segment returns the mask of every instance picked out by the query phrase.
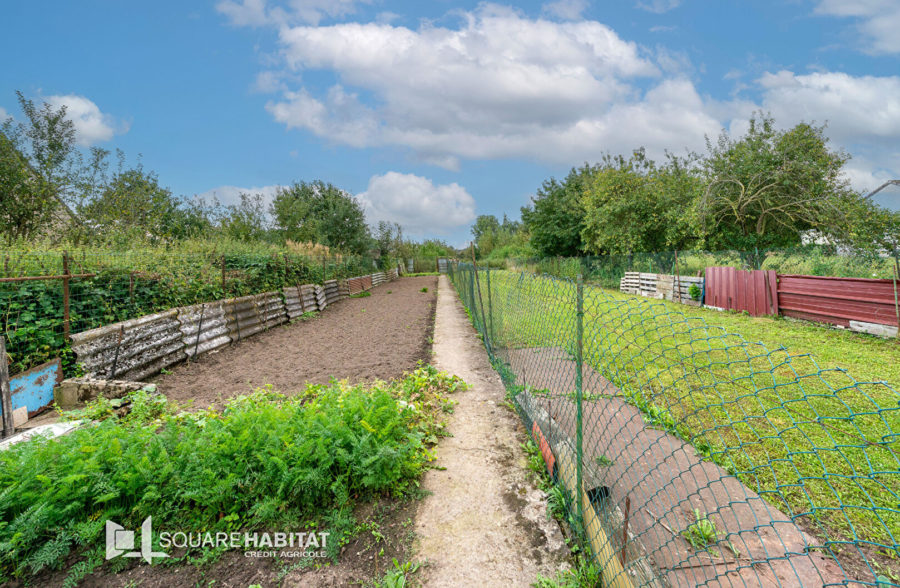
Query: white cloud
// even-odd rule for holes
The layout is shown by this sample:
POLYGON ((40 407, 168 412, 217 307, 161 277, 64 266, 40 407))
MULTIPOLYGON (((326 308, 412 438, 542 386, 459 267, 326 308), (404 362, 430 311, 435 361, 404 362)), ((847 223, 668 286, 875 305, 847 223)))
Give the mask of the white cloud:
MULTIPOLYGON (((461 158, 525 157, 554 161, 578 161, 617 148, 631 149, 642 144, 661 149, 668 147, 655 139, 688 133, 678 144, 699 144, 711 121, 692 131, 681 121, 698 119, 696 92, 690 82, 668 80, 643 93, 634 85, 639 78, 659 78, 662 70, 648 56, 650 52, 622 39, 606 25, 592 21, 565 23, 528 19, 511 10, 485 4, 475 12, 462 14, 464 22, 458 29, 424 25, 417 30, 374 23, 280 29, 283 57, 292 71, 322 70, 335 72, 339 81, 324 95, 315 95, 305 88, 287 92, 266 106, 276 120, 291 128, 304 129, 333 142, 360 147, 395 145, 412 148, 420 159, 454 169, 461 158), (611 116, 636 108, 649 113, 646 107, 674 89, 683 94, 664 99, 668 118, 652 117, 656 126, 645 136, 620 131, 611 116), (691 111, 671 112, 672 104, 690 105, 691 111)), ((676 54, 658 55, 667 70, 679 65, 676 54)))
POLYGON ((777 73, 766 73, 758 81, 764 92, 762 105, 765 110, 771 111, 776 120, 799 122, 799 120, 828 122, 828 134, 835 140, 844 144, 885 139, 895 142, 900 138, 900 76, 854 76, 838 72, 813 73, 805 75, 797 75, 790 71, 781 71, 777 73))
POLYGON ((79 145, 88 146, 110 140, 115 134, 123 134, 128 131, 128 125, 117 120, 112 116, 101 112, 99 108, 94 102, 83 96, 72 94, 68 95, 56 95, 47 97, 43 100, 56 109, 66 106, 66 117, 73 122, 76 133, 76 141, 79 145))
POLYGON ((415 236, 420 236, 426 233, 446 234, 450 230, 467 225, 475 219, 475 201, 466 189, 456 183, 445 185, 435 185, 430 179, 412 174, 404 174, 392 171, 382 175, 376 175, 371 177, 366 191, 357 196, 364 206, 368 221, 373 225, 382 220, 397 222, 409 233, 415 236))
POLYGON ((564 20, 577 20, 581 18, 583 12, 587 9, 588 5, 587 0, 556 0, 556 1, 544 4, 542 8, 543 12, 564 20))
POLYGON ((240 187, 229 185, 224 185, 211 189, 196 196, 209 202, 216 200, 223 205, 232 205, 240 203, 240 196, 242 193, 251 195, 260 194, 267 206, 271 203, 276 193, 283 186, 277 185, 270 185, 258 187, 240 187))
POLYGON ((635 5, 639 8, 653 13, 660 14, 667 12, 676 8, 680 5, 682 0, 639 0, 635 5))
POLYGON ((257 27, 267 25, 276 25, 283 26, 300 23, 316 25, 323 19, 341 17, 354 13, 358 4, 371 2, 368 0, 289 0, 281 2, 267 2, 267 0, 220 0, 216 5, 217 10, 228 18, 232 25, 257 27))
POLYGON ((0 108, 0 123, 1 123, 11 116, 6 112, 6 110, 1 107, 0 108))
POLYGON ((900 53, 900 3, 895 0, 821 0, 815 10, 816 14, 858 19, 857 29, 862 37, 866 40, 866 51, 875 54, 885 54, 900 53))
MULTIPOLYGON (((828 125, 825 132, 833 143, 833 147, 842 148, 854 156, 844 169, 852 187, 862 191, 870 191, 888 179, 900 178, 900 151, 897 147, 900 142, 900 76, 854 76, 840 72, 818 72, 800 75, 790 71, 782 71, 775 73, 767 73, 755 81, 762 91, 760 104, 744 101, 735 101, 727 104, 709 105, 710 109, 718 108, 724 120, 730 118, 730 132, 737 136, 747 131, 749 114, 758 109, 771 114, 780 127, 791 127, 802 121, 828 125)), ((895 198, 892 207, 900 205, 895 198)))

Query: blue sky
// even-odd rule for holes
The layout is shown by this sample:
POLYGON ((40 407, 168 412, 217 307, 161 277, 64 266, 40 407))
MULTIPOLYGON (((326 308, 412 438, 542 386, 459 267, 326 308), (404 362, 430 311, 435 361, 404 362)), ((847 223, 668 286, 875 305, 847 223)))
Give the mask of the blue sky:
MULTIPOLYGON (((123 149, 133 162, 138 156, 178 195, 215 194, 224 202, 234 201, 241 190, 272 194, 276 187, 297 180, 327 180, 360 197, 370 220, 396 219, 415 237, 437 236, 461 246, 476 214, 515 215, 548 176, 563 176, 572 166, 643 146, 651 155, 704 149, 704 136, 716 136, 722 128, 740 132, 755 109, 772 113, 781 127, 804 121, 828 122, 831 142, 854 156, 846 171, 855 188, 870 189, 900 174, 900 0, 627 0, 599 3, 577 0, 507 3, 369 0, 224 0, 148 3, 82 0, 78 2, 5 2, 1 13, 6 24, 0 47, 6 57, 0 76, 0 115, 20 116, 13 93, 68 106, 82 144, 123 149)), ((880 202, 900 209, 900 189, 883 191, 880 202)))

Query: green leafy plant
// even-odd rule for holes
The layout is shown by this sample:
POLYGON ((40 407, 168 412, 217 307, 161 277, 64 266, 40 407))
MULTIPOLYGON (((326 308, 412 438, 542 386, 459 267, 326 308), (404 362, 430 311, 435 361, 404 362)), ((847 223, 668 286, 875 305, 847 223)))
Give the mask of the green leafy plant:
POLYGON ((420 292, 425 293, 429 292, 427 287, 423 287, 420 291, 420 292))
POLYGON ((695 549, 702 550, 706 550, 717 543, 719 535, 715 522, 705 513, 701 514, 700 509, 694 509, 695 521, 688 526, 681 534, 695 549))
MULTIPOLYGON (((150 515, 162 527, 214 532, 302 525, 303 521, 319 520, 323 528, 345 529, 354 503, 382 494, 400 496, 417 492, 419 475, 432 463, 431 445, 445 433, 444 416, 453 402, 446 396, 465 386, 459 379, 423 365, 399 381, 366 386, 335 382, 308 387, 303 393, 288 398, 267 387, 231 400, 222 411, 179 412, 145 390, 131 394, 132 413, 122 419, 109 415, 103 399, 91 404, 92 412, 106 419, 53 440, 37 439, 15 445, 0 455, 0 582, 26 577, 66 564, 89 570, 95 561, 93 549, 100 543, 107 518, 134 529, 150 515)), ((209 555, 194 549, 183 556, 203 559, 209 555)), ((339 549, 336 540, 329 548, 339 549)))
POLYGON ((370 291, 363 291, 356 293, 349 296, 351 298, 362 298, 369 297, 372 295, 370 291))
POLYGON ((697 301, 701 299, 702 295, 702 291, 696 283, 692 283, 689 288, 688 293, 692 300, 697 301))
POLYGON ((374 583, 375 588, 405 588, 408 584, 410 576, 416 573, 421 568, 421 563, 408 561, 401 564, 396 558, 392 558, 393 567, 384 575, 382 579, 374 583))

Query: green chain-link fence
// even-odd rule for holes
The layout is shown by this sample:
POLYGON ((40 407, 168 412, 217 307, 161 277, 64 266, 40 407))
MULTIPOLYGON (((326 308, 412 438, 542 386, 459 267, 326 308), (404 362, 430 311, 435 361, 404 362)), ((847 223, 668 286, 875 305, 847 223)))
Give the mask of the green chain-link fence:
POLYGON ((606 586, 900 586, 900 394, 885 382, 858 382, 844 370, 821 368, 810 355, 794 355, 784 348, 770 349, 672 309, 659 301, 634 297, 569 280, 502 270, 485 270, 464 263, 451 265, 451 278, 515 404, 568 502, 568 520, 602 571, 606 586))

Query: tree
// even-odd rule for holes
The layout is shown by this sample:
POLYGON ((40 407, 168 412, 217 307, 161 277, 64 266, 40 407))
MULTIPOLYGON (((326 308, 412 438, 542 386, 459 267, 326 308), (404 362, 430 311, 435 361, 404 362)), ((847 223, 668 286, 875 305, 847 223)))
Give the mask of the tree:
POLYGON ((4 192, 4 203, 12 203, 18 217, 26 222, 28 236, 47 227, 56 219, 61 218, 58 213, 61 208, 70 221, 79 221, 74 211, 82 198, 93 196, 104 179, 105 162, 108 152, 98 148, 91 148, 87 162, 77 147, 74 123, 66 117, 66 106, 55 109, 46 102, 40 108, 18 91, 16 95, 25 120, 17 121, 10 117, 0 126, 0 148, 3 152, 3 171, 14 173, 10 182, 18 191, 4 192), (28 176, 28 193, 22 193, 24 176, 28 176))
POLYGON ((155 239, 167 237, 175 238, 188 236, 184 223, 187 215, 181 209, 181 201, 173 196, 170 190, 161 186, 155 173, 144 171, 143 166, 139 165, 131 169, 120 169, 101 190, 99 196, 91 200, 79 208, 80 217, 93 228, 155 239))
POLYGON ((532 204, 521 209, 522 220, 530 237, 530 246, 543 256, 581 256, 585 250, 581 235, 584 228, 584 211, 581 200, 586 185, 593 173, 594 168, 586 164, 580 168, 573 168, 562 182, 552 178, 545 181, 532 200, 532 204))
POLYGON ((644 149, 637 149, 628 160, 621 156, 606 156, 601 164, 594 169, 581 199, 584 215, 582 237, 586 251, 598 255, 643 252, 660 252, 689 247, 696 239, 690 212, 701 190, 701 181, 692 171, 690 161, 669 155, 666 164, 660 166, 646 157, 644 149))
POLYGON ((328 183, 317 180, 312 183, 300 182, 279 190, 274 199, 271 210, 277 227, 285 238, 300 242, 317 242, 346 253, 363 254, 369 249, 371 241, 362 206, 352 195, 328 183))
POLYGON ((29 239, 50 223, 57 205, 56 199, 52 198, 41 178, 32 172, 27 160, 4 133, 0 132, 0 231, 9 243, 17 239, 29 239))
POLYGON ((261 194, 252 194, 240 193, 240 203, 225 206, 225 210, 220 219, 220 227, 228 237, 241 241, 261 241, 267 236, 269 224, 264 200, 261 194))
POLYGON ((855 196, 843 174, 843 167, 850 157, 844 153, 829 150, 823 128, 801 123, 786 131, 776 130, 773 118, 760 115, 752 117, 747 134, 735 140, 723 131, 716 144, 707 141, 708 153, 703 166, 707 185, 698 207, 703 223, 707 246, 711 248, 748 250, 756 247, 763 248, 792 246, 801 243, 801 233, 813 228, 828 232, 842 232, 849 229, 852 220, 847 213, 855 196))

